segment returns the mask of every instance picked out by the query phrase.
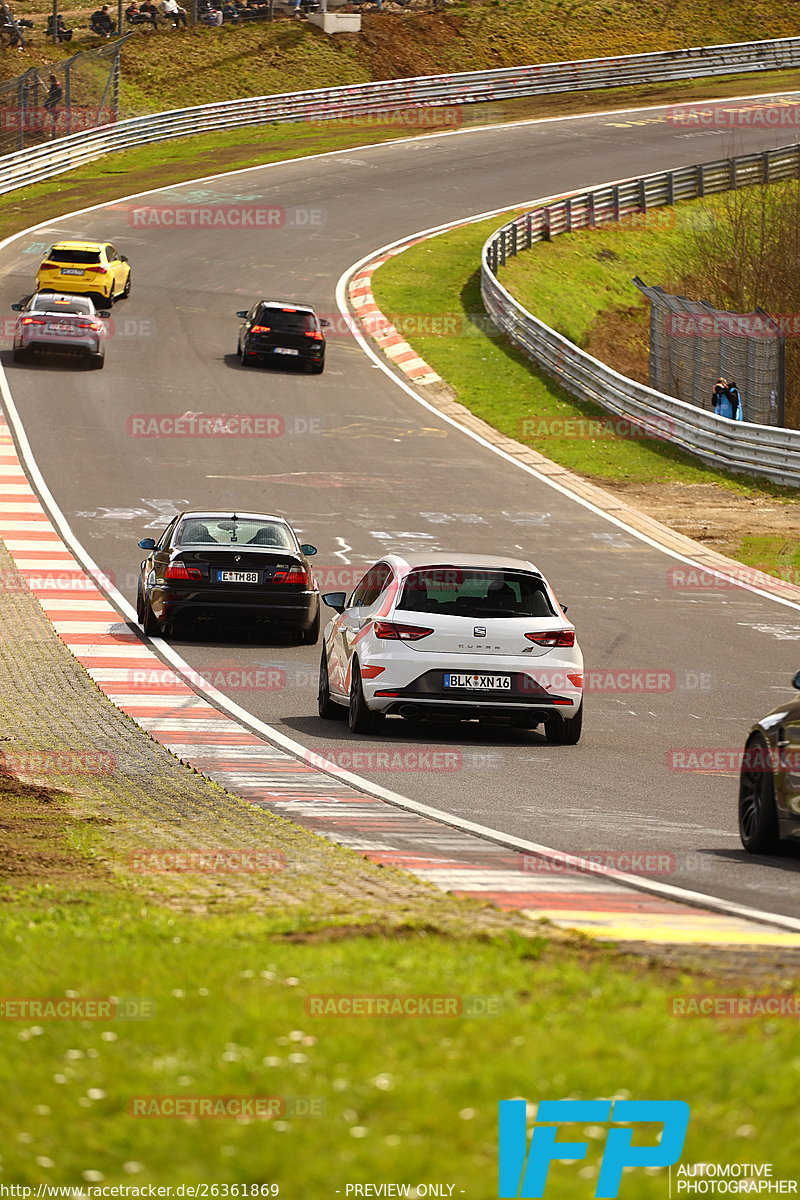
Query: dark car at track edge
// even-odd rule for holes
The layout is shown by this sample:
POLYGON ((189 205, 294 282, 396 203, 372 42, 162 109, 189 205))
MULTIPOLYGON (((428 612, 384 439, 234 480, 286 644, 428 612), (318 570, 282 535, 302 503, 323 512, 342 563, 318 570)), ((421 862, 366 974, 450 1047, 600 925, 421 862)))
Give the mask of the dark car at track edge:
POLYGON ((149 553, 141 565, 137 588, 137 616, 147 636, 162 636, 179 625, 213 622, 218 625, 258 625, 266 632, 289 633, 298 643, 315 644, 319 637, 320 615, 319 593, 308 559, 317 552, 313 545, 302 544, 286 519, 273 515, 193 510, 178 514, 157 541, 146 537, 137 544, 149 553))
MULTIPOLYGON (((741 765, 738 809, 740 838, 747 852, 765 854, 778 852, 783 840, 798 842, 800 838, 800 695, 780 705, 753 725, 747 738, 741 765)), ((792 680, 794 688, 800 690, 800 670, 792 680)))

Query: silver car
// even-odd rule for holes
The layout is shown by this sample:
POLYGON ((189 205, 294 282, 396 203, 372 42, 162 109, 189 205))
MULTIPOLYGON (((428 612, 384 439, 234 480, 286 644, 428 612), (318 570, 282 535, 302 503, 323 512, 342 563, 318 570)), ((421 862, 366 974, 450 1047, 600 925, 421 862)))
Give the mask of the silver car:
POLYGON ((92 366, 99 369, 104 366, 107 311, 97 311, 90 297, 51 292, 36 292, 26 302, 12 305, 12 310, 20 313, 15 325, 13 343, 13 360, 19 362, 36 351, 87 358, 92 366))

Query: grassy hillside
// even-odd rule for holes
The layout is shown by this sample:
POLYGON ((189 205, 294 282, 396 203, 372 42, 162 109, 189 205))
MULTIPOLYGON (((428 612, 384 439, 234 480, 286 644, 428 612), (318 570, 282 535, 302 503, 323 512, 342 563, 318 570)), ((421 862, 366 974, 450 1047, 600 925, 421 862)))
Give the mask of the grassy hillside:
MULTIPOLYGON (((537 0, 461 0, 437 11, 424 7, 428 0, 413 0, 410 11, 365 11, 361 33, 329 37, 303 20, 280 15, 272 25, 214 30, 137 32, 123 50, 123 107, 129 112, 159 109, 206 101, 367 80, 597 56, 800 34, 800 11, 794 0, 663 0, 619 0, 613 5, 602 0, 537 0)), ((0 77, 9 78, 31 66, 46 64, 98 43, 86 35, 86 15, 95 5, 64 6, 66 20, 77 29, 72 43, 57 48, 43 40, 44 16, 52 0, 16 0, 15 12, 32 17, 36 24, 31 46, 24 51, 0 55, 0 77)))

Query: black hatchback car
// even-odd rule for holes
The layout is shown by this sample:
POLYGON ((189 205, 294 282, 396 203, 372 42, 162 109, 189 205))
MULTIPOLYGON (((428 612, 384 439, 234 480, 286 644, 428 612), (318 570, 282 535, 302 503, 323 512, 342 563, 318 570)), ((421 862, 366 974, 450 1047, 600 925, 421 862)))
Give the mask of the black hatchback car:
MULTIPOLYGON (((739 805, 739 827, 742 844, 750 853, 770 853, 778 851, 781 838, 797 842, 800 838, 800 696, 779 706, 753 726, 746 741, 740 776, 739 805)), ((792 680, 794 688, 800 690, 800 671, 792 680)))
POLYGON ((322 330, 330 325, 329 321, 318 318, 312 307, 305 305, 294 305, 279 301, 258 300, 249 311, 240 311, 235 315, 244 321, 239 332, 237 353, 242 365, 263 362, 300 363, 309 373, 319 374, 323 372, 325 361, 325 340, 322 330))
POLYGON ((320 595, 307 558, 317 552, 314 546, 300 543, 292 527, 280 516, 188 510, 175 517, 158 541, 146 537, 137 544, 149 554, 142 563, 137 589, 137 616, 147 636, 162 636, 167 628, 194 620, 215 620, 222 624, 256 623, 271 630, 291 632, 297 642, 316 645, 320 632, 320 595))

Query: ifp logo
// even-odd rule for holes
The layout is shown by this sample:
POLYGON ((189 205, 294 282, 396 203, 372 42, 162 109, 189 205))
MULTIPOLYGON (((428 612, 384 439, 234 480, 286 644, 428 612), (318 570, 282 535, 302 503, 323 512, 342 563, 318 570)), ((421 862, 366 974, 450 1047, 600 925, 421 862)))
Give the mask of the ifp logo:
POLYGON ((508 1100, 499 1102, 499 1200, 536 1200, 544 1196, 551 1162, 582 1160, 587 1156, 588 1143, 584 1141, 557 1141, 558 1124, 610 1124, 594 1195, 598 1200, 617 1197, 625 1167, 655 1168, 671 1166, 681 1157, 690 1115, 689 1105, 682 1101, 586 1101, 568 1100, 540 1101, 529 1149, 527 1143, 526 1116, 527 1103, 523 1100, 508 1100), (655 1143, 633 1146, 633 1129, 612 1127, 632 1123, 662 1125, 661 1136, 655 1143))

